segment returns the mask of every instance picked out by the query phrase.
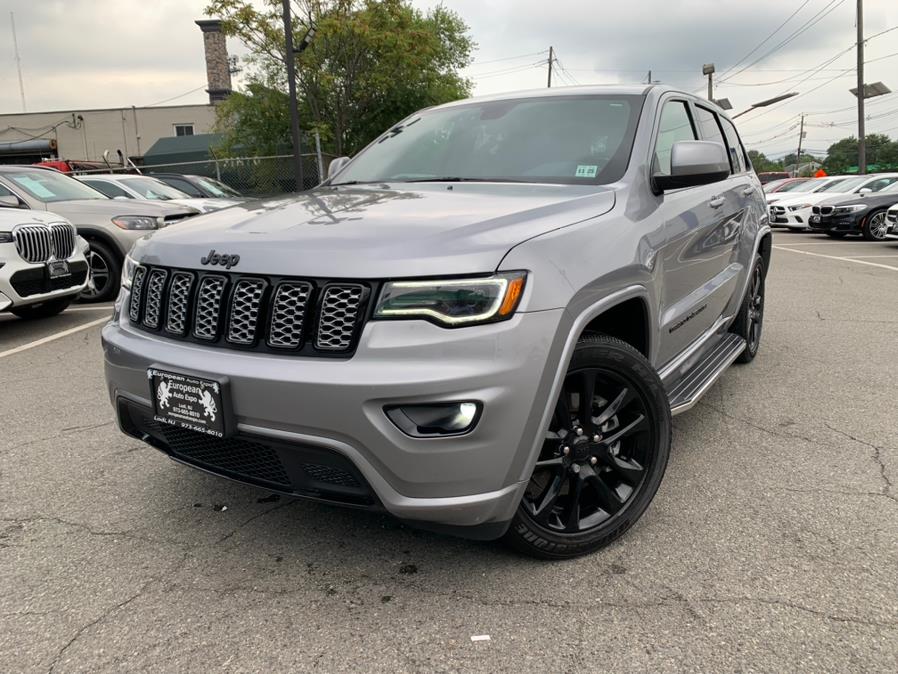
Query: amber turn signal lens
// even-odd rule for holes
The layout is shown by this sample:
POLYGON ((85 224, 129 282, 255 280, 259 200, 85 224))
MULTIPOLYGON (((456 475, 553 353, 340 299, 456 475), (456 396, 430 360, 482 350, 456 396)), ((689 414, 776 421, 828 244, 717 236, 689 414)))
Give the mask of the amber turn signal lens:
POLYGON ((525 278, 521 276, 510 281, 506 292, 504 300, 498 312, 499 316, 507 316, 514 312, 522 294, 524 285, 525 278))

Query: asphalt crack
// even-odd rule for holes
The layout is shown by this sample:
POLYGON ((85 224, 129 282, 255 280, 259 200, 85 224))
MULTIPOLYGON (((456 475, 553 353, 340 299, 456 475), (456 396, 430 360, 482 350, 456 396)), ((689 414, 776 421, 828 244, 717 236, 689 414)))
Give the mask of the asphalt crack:
POLYGON ((834 432, 853 441, 865 446, 872 450, 872 457, 878 468, 881 479, 883 483, 881 494, 897 502, 898 502, 898 497, 892 493, 894 485, 888 473, 882 454, 884 448, 857 437, 840 429, 836 428, 827 422, 824 422, 827 427, 834 432))

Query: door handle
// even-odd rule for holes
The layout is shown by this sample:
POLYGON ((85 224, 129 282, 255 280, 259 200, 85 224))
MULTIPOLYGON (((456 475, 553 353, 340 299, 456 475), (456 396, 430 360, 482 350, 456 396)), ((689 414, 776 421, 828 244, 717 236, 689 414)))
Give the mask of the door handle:
POLYGON ((726 201, 726 197, 722 195, 718 196, 712 198, 709 203, 710 207, 715 209, 723 206, 726 201))
POLYGON ((750 196, 754 194, 755 192, 755 188, 753 187, 747 187, 743 189, 742 194, 745 196, 750 196))

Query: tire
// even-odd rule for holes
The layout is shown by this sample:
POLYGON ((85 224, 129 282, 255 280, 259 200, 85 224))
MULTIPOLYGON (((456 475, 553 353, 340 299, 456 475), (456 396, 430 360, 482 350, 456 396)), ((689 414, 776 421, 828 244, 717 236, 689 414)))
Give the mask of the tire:
POLYGON ((836 232, 829 231, 825 232, 828 237, 835 239, 842 239, 846 237, 847 233, 845 232, 836 232))
POLYGON ((46 318, 57 315, 63 311, 74 301, 74 297, 71 296, 48 301, 34 305, 15 308, 11 308, 11 313, 23 319, 29 320, 46 318))
POLYGON ((90 268, 90 285, 80 294, 79 299, 83 302, 98 302, 109 301, 115 298, 119 291, 122 259, 108 245, 93 238, 89 243, 90 249, 87 255, 90 268))
POLYGON ((603 335, 582 336, 576 345, 558 400, 554 402, 552 418, 538 461, 504 541, 519 552, 542 559, 566 559, 590 553, 616 540, 639 519, 655 495, 667 465, 671 439, 671 417, 668 397, 658 374, 641 353, 623 341, 603 335), (579 390, 592 390, 592 404, 589 414, 581 414, 579 390))
POLYGON ((880 241, 885 240, 890 228, 889 224, 886 218, 886 212, 884 208, 871 213, 866 217, 862 226, 862 235, 865 240, 870 241, 880 241))
POLYGON ((763 257, 757 255, 753 264, 746 294, 731 330, 730 331, 746 339, 746 347, 736 360, 737 363, 748 363, 754 359, 759 349, 763 325, 763 317, 765 293, 765 282, 766 272, 763 257))

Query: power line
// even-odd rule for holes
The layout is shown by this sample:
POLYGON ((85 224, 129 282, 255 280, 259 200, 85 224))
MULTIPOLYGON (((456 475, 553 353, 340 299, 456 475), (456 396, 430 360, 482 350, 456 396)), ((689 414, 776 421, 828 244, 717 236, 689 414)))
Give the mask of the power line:
MULTIPOLYGON (((806 31, 818 23, 830 13, 839 7, 846 0, 831 0, 828 4, 798 29, 791 34, 784 40, 775 47, 729 76, 731 78, 741 73, 780 50, 806 31)), ((724 79, 720 77, 720 82, 724 79)))
POLYGON ((202 85, 181 94, 147 105, 141 107, 151 107, 169 102, 188 95, 201 90, 205 88, 206 85, 202 85))
POLYGON ((805 0, 805 2, 801 5, 784 21, 771 33, 748 53, 737 61, 725 71, 721 74, 720 78, 724 78, 727 74, 752 55, 773 37, 778 32, 808 4, 809 4, 810 0, 805 0))
POLYGON ((481 61, 475 61, 470 65, 482 65, 499 62, 514 60, 545 54, 548 50, 543 50, 519 55, 481 61))

